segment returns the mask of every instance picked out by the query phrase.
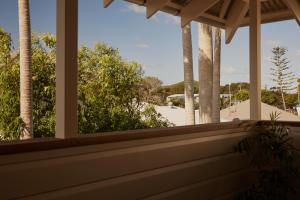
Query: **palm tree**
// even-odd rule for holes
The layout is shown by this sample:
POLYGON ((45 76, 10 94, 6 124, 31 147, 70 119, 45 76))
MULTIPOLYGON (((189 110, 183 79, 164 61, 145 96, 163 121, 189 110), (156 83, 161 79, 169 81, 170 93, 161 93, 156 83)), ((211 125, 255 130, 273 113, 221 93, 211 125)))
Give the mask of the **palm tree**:
POLYGON ((193 82, 194 84, 193 71, 193 61, 192 48, 191 25, 189 24, 182 28, 182 34, 183 52, 184 72, 184 78, 185 98, 185 121, 186 125, 194 125, 195 123, 194 92, 194 87, 193 82))
POLYGON ((33 134, 33 128, 32 105, 32 79, 31 56, 31 36, 30 19, 29 4, 29 0, 18 0, 19 20, 19 26, 20 48, 20 115, 25 125, 24 129, 21 135, 21 139, 27 139, 32 138, 33 134))
POLYGON ((212 123, 212 98, 213 76, 213 62, 212 33, 212 29, 209 25, 203 24, 198 24, 199 40, 199 94, 199 115, 200 123, 212 123))
POLYGON ((221 54, 221 29, 219 28, 215 28, 214 30, 215 34, 214 41, 214 52, 213 71, 213 81, 212 100, 212 122, 217 123, 221 122, 220 121, 220 74, 221 54))

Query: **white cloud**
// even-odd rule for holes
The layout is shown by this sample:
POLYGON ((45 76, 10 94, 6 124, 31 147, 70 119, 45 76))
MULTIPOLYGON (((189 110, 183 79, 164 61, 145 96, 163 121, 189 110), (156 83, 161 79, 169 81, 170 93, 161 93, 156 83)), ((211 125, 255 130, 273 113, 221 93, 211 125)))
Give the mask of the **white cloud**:
POLYGON ((236 68, 232 67, 224 67, 226 68, 222 68, 222 72, 223 70, 222 74, 227 75, 232 75, 237 73, 237 72, 236 68))
POLYGON ((180 25, 180 18, 178 16, 174 16, 169 14, 163 13, 160 14, 160 15, 164 22, 164 23, 169 24, 180 25))
POLYGON ((144 43, 140 43, 135 45, 137 46, 135 47, 145 49, 150 47, 150 45, 144 43))
POLYGON ((298 49, 296 53, 296 56, 299 57, 300 57, 300 49, 298 49))
POLYGON ((144 6, 140 6, 135 4, 128 4, 128 5, 125 10, 124 8, 122 11, 128 12, 130 12, 128 11, 133 12, 137 14, 145 14, 146 12, 146 8, 144 6))
POLYGON ((266 40, 266 44, 270 47, 280 46, 281 44, 281 42, 277 40, 268 39, 270 40, 266 40))

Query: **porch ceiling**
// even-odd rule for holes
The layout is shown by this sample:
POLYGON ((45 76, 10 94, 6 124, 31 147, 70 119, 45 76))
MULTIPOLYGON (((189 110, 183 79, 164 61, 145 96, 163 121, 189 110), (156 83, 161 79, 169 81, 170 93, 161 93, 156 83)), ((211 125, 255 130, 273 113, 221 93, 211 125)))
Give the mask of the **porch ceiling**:
MULTIPOLYGON (((158 11, 162 11, 173 15, 181 17, 181 25, 184 26, 192 21, 196 21, 225 29, 226 32, 233 30, 233 35, 237 28, 243 26, 248 26, 250 22, 249 11, 249 0, 124 0, 129 2, 144 6, 147 8, 147 17, 149 18, 158 11)), ((261 0, 261 23, 267 23, 292 19, 296 19, 300 23, 300 0, 261 0)), ((114 0, 104 0, 104 6, 107 7, 114 0)), ((230 36, 226 41, 230 43, 230 36)), ((229 32, 229 37, 232 33, 229 32)))

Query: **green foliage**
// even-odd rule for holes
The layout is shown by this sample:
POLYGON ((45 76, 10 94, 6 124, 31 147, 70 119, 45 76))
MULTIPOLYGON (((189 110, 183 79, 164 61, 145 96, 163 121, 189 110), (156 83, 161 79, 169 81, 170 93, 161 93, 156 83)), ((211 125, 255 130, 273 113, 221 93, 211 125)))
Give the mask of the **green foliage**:
POLYGON ((147 108, 143 111, 144 107, 141 103, 139 93, 139 88, 142 82, 142 71, 140 66, 136 63, 130 63, 122 61, 118 51, 103 44, 97 44, 93 50, 83 46, 79 51, 79 129, 80 133, 90 133, 108 131, 161 127, 163 127, 171 125, 159 115, 153 109, 147 108))
POLYGON ((271 60, 273 67, 271 68, 272 72, 271 74, 272 76, 272 81, 274 81, 276 85, 282 92, 286 92, 295 89, 295 74, 290 71, 291 67, 289 64, 290 63, 288 59, 285 56, 287 52, 287 49, 283 47, 274 47, 272 50, 273 56, 271 60))
POLYGON ((0 42, 1 46, 0 51, 0 68, 5 67, 5 66, 10 64, 11 62, 11 58, 12 42, 10 34, 6 32, 0 27, 0 42))
POLYGON ((243 89, 241 90, 233 96, 235 100, 236 99, 242 101, 248 100, 249 98, 249 91, 245 89, 243 89))
MULTIPOLYGON (((156 112, 154 108, 150 106, 142 105, 139 93, 139 88, 143 79, 143 74, 139 64, 132 62, 124 62, 119 54, 118 50, 103 44, 96 44, 93 49, 85 47, 80 48, 78 54, 78 111, 79 133, 91 133, 109 131, 116 131, 132 129, 163 127, 172 126, 169 122, 156 112)), ((55 68, 56 42, 54 37, 48 33, 41 35, 33 35, 32 40, 33 96, 33 111, 34 137, 49 137, 54 136, 55 130, 55 68)), ((19 63, 18 54, 12 57, 11 40, 10 35, 4 32, 0 28, 0 62, 1 66, 0 71, 0 139, 4 140, 18 139, 21 131, 24 125, 19 116, 20 110, 19 95, 19 63)))
POLYGON ((12 42, 11 38, 9 34, 0 29, 0 106, 0 139, 4 140, 15 139, 19 138, 21 132, 24 126, 23 122, 19 116, 20 111, 19 100, 20 95, 19 88, 19 67, 16 62, 16 58, 11 55, 12 42))
POLYGON ((54 136, 55 128, 55 79, 55 45, 48 42, 50 40, 55 41, 55 38, 49 34, 38 36, 34 35, 32 38, 32 70, 33 78, 32 76, 33 84, 33 115, 34 137, 45 137, 54 136))
MULTIPOLYGON (((250 87, 249 83, 243 82, 239 82, 237 83, 231 83, 230 86, 231 94, 235 94, 242 90, 249 90, 249 85, 250 87)), ((220 93, 223 94, 229 94, 229 84, 227 84, 225 85, 220 87, 220 93)))
POLYGON ((250 160, 250 164, 257 171, 257 183, 256 183, 239 197, 240 200, 286 200, 293 192, 293 186, 291 182, 292 178, 295 178, 298 174, 298 170, 295 166, 294 159, 298 151, 294 148, 292 139, 289 134, 289 129, 281 125, 276 122, 279 116, 276 112, 271 115, 271 123, 266 125, 261 125, 257 126, 254 133, 240 141, 235 148, 235 150, 241 153, 246 153, 250 160))
POLYGON ((162 86, 162 81, 160 80, 156 77, 146 76, 148 77, 144 77, 139 88, 140 96, 142 101, 145 102, 152 104, 161 105, 162 105, 164 100, 164 96, 162 86))
MULTIPOLYGON (((183 82, 178 82, 178 83, 166 86, 163 87, 163 88, 167 94, 167 96, 174 94, 184 94, 184 82, 182 81, 183 82)), ((194 81, 194 93, 197 94, 199 90, 199 83, 198 81, 194 81)))
POLYGON ((171 101, 173 106, 175 106, 183 108, 185 107, 185 100, 180 98, 173 98, 169 101, 171 101))
POLYGON ((290 71, 291 67, 289 64, 289 60, 285 57, 287 50, 286 48, 281 47, 277 46, 279 47, 274 47, 272 50, 273 56, 271 61, 273 65, 271 69, 272 80, 276 85, 276 87, 281 94, 282 102, 283 109, 286 110, 285 93, 286 93, 292 90, 296 89, 295 84, 296 79, 294 73, 290 71))

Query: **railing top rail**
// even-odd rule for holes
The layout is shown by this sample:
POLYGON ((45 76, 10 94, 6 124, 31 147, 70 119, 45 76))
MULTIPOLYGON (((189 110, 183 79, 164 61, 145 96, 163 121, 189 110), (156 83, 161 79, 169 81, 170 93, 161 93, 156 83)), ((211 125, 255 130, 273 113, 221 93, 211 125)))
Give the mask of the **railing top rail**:
MULTIPOLYGON (((196 133, 202 133, 223 130, 242 128, 250 128, 256 125, 261 123, 265 124, 271 121, 252 121, 248 120, 246 121, 228 122, 222 123, 218 123, 206 124, 190 126, 185 126, 166 128, 151 129, 137 130, 126 131, 110 132, 91 134, 78 135, 77 137, 73 138, 63 139, 49 138, 35 139, 23 141, 16 141, 0 142, 0 155, 30 152, 37 151, 42 151, 65 148, 76 147, 90 145, 102 144, 135 140, 174 136, 184 135, 196 133)), ((300 122, 278 121, 283 125, 295 127, 300 127, 300 122)))
POLYGON ((78 135, 77 137, 65 139, 47 138, 35 139, 23 141, 16 141, 0 142, 0 155, 20 153, 38 151, 43 151, 55 149, 75 147, 89 145, 103 144, 110 143, 154 138, 183 135, 197 133, 202 133, 214 131, 223 130, 242 128, 250 128, 257 124, 257 121, 239 121, 237 122, 231 122, 206 124, 190 126, 185 126, 166 128, 150 129, 138 130, 124 131, 90 134, 78 135))

